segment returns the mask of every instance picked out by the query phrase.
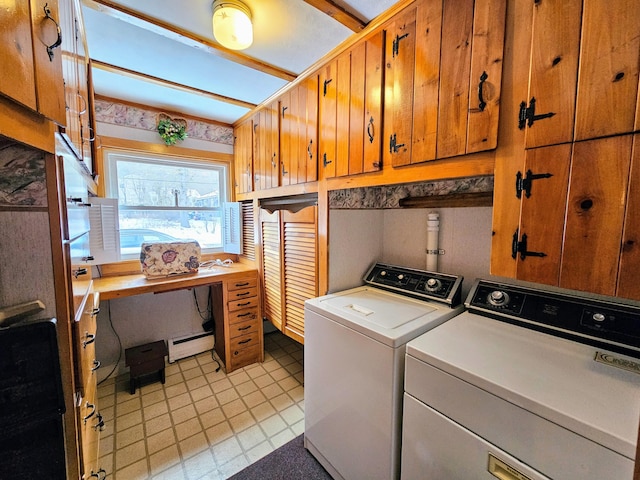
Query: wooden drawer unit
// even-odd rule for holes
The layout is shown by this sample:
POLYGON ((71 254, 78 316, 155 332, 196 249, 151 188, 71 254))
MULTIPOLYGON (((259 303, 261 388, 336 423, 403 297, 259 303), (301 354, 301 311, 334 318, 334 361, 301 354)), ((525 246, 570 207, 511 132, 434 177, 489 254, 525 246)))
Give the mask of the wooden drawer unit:
POLYGON ((223 282, 222 286, 214 289, 215 304, 224 306, 224 311, 218 312, 218 317, 225 320, 216 323, 216 352, 223 362, 227 373, 255 362, 260 362, 264 360, 262 319, 260 313, 260 298, 257 272, 252 272, 241 277, 223 282))

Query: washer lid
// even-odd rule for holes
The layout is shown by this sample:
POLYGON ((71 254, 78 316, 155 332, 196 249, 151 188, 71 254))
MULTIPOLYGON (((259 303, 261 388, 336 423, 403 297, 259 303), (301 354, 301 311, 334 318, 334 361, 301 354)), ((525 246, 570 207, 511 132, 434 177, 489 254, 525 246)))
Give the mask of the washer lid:
POLYGON ((368 286, 364 286, 308 300, 305 304, 306 308, 328 317, 332 320, 344 325, 390 346, 395 347, 402 345, 416 336, 438 325, 463 310, 462 306, 453 309, 448 306, 417 300, 368 286))

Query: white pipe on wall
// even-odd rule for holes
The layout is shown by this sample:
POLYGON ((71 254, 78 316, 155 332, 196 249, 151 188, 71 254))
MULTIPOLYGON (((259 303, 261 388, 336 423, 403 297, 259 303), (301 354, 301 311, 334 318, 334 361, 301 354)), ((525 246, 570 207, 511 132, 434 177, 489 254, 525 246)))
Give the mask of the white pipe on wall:
POLYGON ((426 262, 426 271, 437 272, 438 270, 438 261, 439 239, 439 213, 435 212, 431 212, 428 214, 427 227, 427 239, 426 262))

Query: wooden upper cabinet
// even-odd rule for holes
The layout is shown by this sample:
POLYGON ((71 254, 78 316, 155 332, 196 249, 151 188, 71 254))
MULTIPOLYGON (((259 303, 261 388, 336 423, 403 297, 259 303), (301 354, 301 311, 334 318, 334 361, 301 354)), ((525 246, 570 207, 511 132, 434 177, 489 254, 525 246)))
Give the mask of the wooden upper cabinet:
POLYGON ((318 111, 319 125, 318 136, 318 165, 320 178, 330 178, 335 176, 335 163, 337 151, 337 60, 333 60, 320 69, 318 86, 319 90, 318 111))
POLYGON ((640 4, 637 0, 615 0, 603 2, 591 1, 585 2, 582 24, 581 53, 576 110, 576 140, 580 140, 630 132, 634 130, 640 63, 640 4))
POLYGON ((236 194, 241 194, 248 193, 253 191, 253 123, 252 119, 248 119, 236 127, 234 133, 235 140, 234 151, 235 181, 235 190, 236 194))
POLYGON ((280 99, 280 185, 293 185, 317 180, 317 84, 317 76, 311 75, 291 90, 284 93, 280 99))
POLYGON ((562 2, 534 2, 533 33, 531 39, 531 66, 528 98, 522 100, 518 123, 520 128, 526 129, 526 147, 529 148, 632 132, 635 128, 640 58, 640 37, 636 34, 640 23, 640 3, 634 0, 613 0, 609 2, 597 2, 577 0, 569 0, 562 2))
MULTIPOLYGON (((385 62, 386 68, 385 76, 384 121, 384 163, 388 165, 399 166, 411 164, 412 122, 414 107, 414 79, 416 40, 416 7, 401 12, 386 28, 385 62)), ((416 106, 416 110, 420 110, 420 106, 416 106)))
POLYGON ((61 57, 58 41, 63 32, 59 29, 58 4, 56 0, 50 1, 31 0, 31 2, 22 1, 8 2, 0 8, 0 39, 4 47, 0 53, 3 73, 0 77, 0 93, 60 124, 64 124, 65 117, 61 57))
POLYGON ((382 126, 383 122, 382 109, 384 69, 384 30, 380 30, 365 41, 353 48, 351 58, 351 82, 350 91, 351 98, 350 113, 349 142, 350 149, 349 160, 349 175, 377 171, 382 168, 382 151, 383 137, 382 126))
POLYGON ((254 181, 255 189, 259 190, 273 188, 279 186, 279 173, 280 169, 279 150, 279 101, 275 100, 258 111, 254 117, 253 133, 254 151, 254 181))
POLYGON ((461 0, 438 2, 420 1, 394 18, 386 27, 385 130, 385 159, 396 167, 496 148, 500 99, 506 6, 506 0, 461 0))

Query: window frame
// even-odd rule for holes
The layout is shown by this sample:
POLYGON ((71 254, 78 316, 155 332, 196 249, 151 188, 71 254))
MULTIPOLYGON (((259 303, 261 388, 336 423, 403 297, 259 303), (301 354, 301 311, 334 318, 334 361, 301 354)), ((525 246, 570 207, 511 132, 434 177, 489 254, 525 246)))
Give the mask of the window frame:
MULTIPOLYGON (((220 192, 219 201, 219 206, 214 208, 218 213, 221 219, 221 246, 202 248, 203 253, 222 253, 224 249, 224 203, 233 201, 232 197, 233 191, 231 187, 232 179, 231 165, 226 161, 213 158, 202 158, 187 155, 157 152, 152 152, 122 148, 104 147, 102 154, 102 162, 104 177, 104 191, 105 197, 118 198, 119 205, 119 192, 117 172, 117 160, 138 160, 142 163, 178 166, 210 167, 219 171, 220 180, 219 185, 220 192)), ((121 260, 125 261, 137 258, 137 255, 118 252, 121 260)), ((194 207, 188 207, 189 210, 211 210, 210 208, 194 207)), ((161 209, 172 209, 176 207, 164 206, 161 209)), ((133 209, 145 209, 148 205, 141 208, 133 207, 133 209)), ((153 207, 148 210, 158 209, 153 207)), ((175 210, 183 210, 182 207, 175 210)))

